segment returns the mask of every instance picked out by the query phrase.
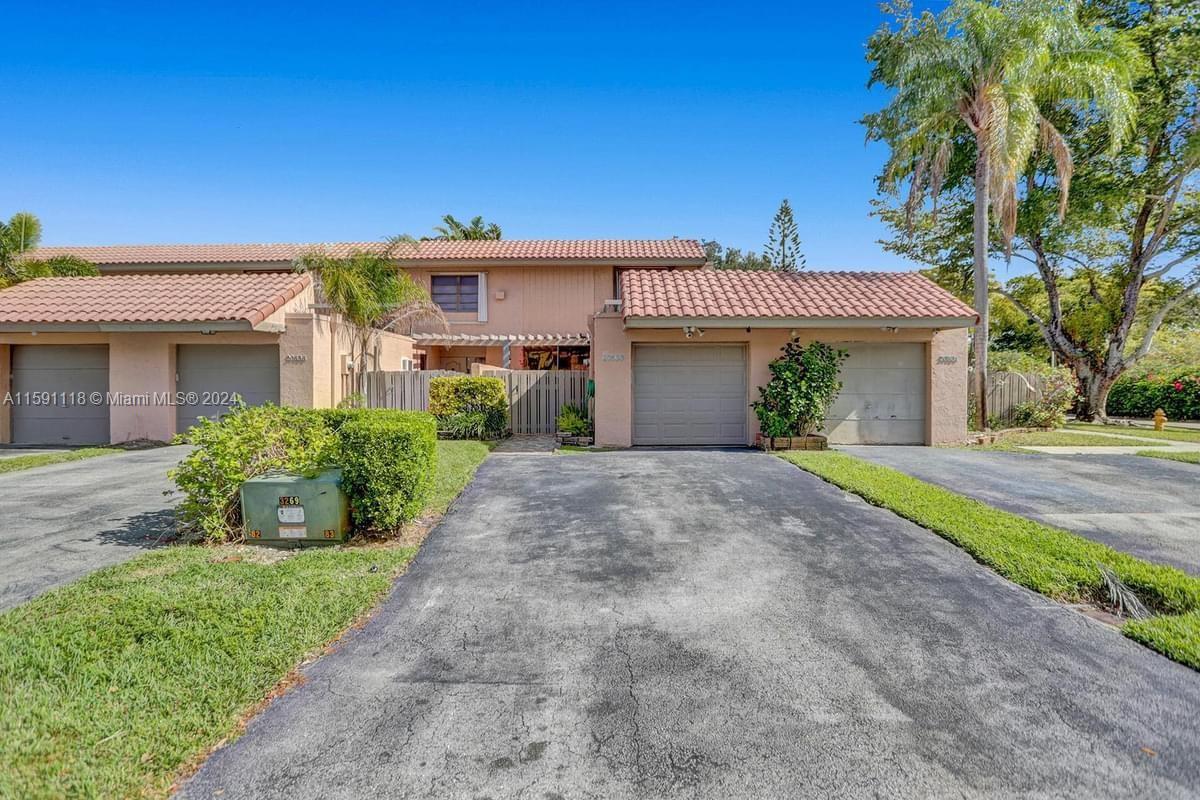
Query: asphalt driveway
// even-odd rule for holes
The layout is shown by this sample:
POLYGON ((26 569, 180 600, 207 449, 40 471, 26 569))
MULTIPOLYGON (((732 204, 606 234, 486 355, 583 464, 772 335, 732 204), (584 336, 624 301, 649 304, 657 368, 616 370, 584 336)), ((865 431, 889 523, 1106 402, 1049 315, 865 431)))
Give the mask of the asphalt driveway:
POLYGON ((963 448, 895 447, 843 447, 847 453, 882 464, 1005 510, 1063 528, 1149 560, 1172 565, 1200 576, 1200 466, 1132 455, 1053 455, 1014 453, 963 448))
POLYGON ((184 796, 233 798, 490 797, 497 798, 1074 796, 1177 797, 1200 792, 1200 677, 1101 625, 1000 579, 939 538, 842 492, 774 457, 752 452, 631 451, 565 456, 508 456, 487 461, 375 617, 328 655, 304 668, 302 684, 269 706, 238 741, 218 751, 183 789, 184 796))
POLYGON ((0 475, 0 594, 0 610, 17 605, 49 589, 74 580, 94 570, 129 559, 155 544, 172 532, 172 503, 162 493, 171 486, 165 472, 181 458, 185 448, 169 447, 103 456, 0 475))

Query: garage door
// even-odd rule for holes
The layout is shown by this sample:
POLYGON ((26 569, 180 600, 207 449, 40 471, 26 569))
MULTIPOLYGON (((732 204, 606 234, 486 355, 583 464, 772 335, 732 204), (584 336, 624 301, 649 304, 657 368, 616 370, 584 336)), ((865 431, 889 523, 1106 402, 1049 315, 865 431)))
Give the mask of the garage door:
POLYGON ((745 445, 747 409, 745 351, 743 347, 698 345, 660 346, 642 345, 633 348, 633 425, 632 440, 634 445, 745 445))
POLYGON ((48 444, 67 445, 108 443, 110 436, 108 403, 108 349, 106 345, 70 346, 46 345, 20 345, 12 348, 12 389, 15 399, 11 410, 12 438, 15 444, 48 444))
POLYGON ((825 431, 832 443, 855 444, 924 444, 926 437, 926 412, 927 372, 925 345, 918 343, 890 344, 852 344, 836 345, 850 353, 840 375, 844 386, 827 419, 825 431))
POLYGON ((216 418, 227 412, 231 395, 239 395, 248 406, 279 402, 279 354, 277 345, 179 345, 177 349, 176 368, 177 377, 176 390, 181 397, 196 402, 181 402, 177 407, 177 431, 182 432, 193 425, 198 416, 216 418))

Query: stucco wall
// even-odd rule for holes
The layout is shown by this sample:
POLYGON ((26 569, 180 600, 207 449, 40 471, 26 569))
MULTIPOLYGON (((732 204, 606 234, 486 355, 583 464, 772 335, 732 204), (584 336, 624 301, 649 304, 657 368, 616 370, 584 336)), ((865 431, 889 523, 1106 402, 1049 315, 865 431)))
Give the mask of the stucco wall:
MULTIPOLYGON (((632 388, 633 344, 638 343, 665 343, 694 344, 743 343, 747 349, 747 403, 758 396, 757 388, 769 380, 768 363, 775 358, 790 336, 789 329, 707 329, 703 337, 686 338, 681 328, 663 329, 625 329, 620 314, 596 315, 593 325, 593 346, 592 365, 596 382, 595 413, 596 440, 598 445, 624 447, 631 446, 632 424, 632 388)), ((801 342, 821 341, 831 344, 859 342, 927 342, 930 361, 927 444, 940 444, 961 441, 966 433, 966 330, 901 329, 893 332, 875 328, 856 329, 797 329, 801 342), (957 361, 942 363, 941 359, 956 357, 957 361)), ((752 444, 758 431, 758 421, 752 410, 747 406, 748 444, 752 444)))
MULTIPOLYGON (((404 268, 428 291, 432 274, 484 274, 487 293, 481 292, 480 303, 486 303, 486 322, 479 322, 476 314, 448 314, 451 330, 460 333, 574 333, 586 331, 590 317, 602 308, 604 301, 612 298, 614 268, 610 266, 564 266, 551 264, 478 268, 404 268)), ((438 331, 436 327, 428 326, 417 330, 438 331)))
POLYGON ((11 409, 9 405, 3 402, 3 396, 8 393, 11 382, 11 347, 7 344, 0 344, 0 443, 6 443, 11 441, 11 409))

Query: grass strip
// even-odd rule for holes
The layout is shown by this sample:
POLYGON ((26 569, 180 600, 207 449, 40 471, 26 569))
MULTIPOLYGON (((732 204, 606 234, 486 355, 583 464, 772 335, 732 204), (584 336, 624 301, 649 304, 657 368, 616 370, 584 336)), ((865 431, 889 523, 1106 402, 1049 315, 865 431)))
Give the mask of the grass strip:
POLYGON ((979 561, 1010 580, 1052 598, 1067 602, 1106 602, 1106 595, 1098 564, 1106 565, 1158 615, 1151 620, 1126 624, 1122 630, 1133 639, 1200 671, 1200 580, 1172 567, 1151 563, 1064 530, 1054 528, 990 506, 891 469, 838 452, 791 451, 777 455, 827 481, 910 520, 961 547, 979 561))
MULTIPOLYGON (((0 615, 0 797, 165 797, 175 778, 221 741, 239 735, 240 723, 304 658, 318 653, 377 603, 413 557, 417 548, 388 544, 281 552, 249 546, 172 546, 100 571, 0 615)), ((477 442, 438 442, 439 462, 435 492, 425 512, 441 514, 468 482, 491 448, 477 442)))
POLYGON ((1193 464, 1200 464, 1200 451, 1147 450, 1136 452, 1136 455, 1141 456, 1158 458, 1193 464))
POLYGON ((99 456, 127 452, 121 448, 90 447, 71 450, 66 450, 0 458, 0 474, 15 472, 32 468, 77 461, 99 456))
POLYGON ((1067 430, 1086 431, 1093 431, 1099 433, 1106 433, 1185 442, 1200 443, 1200 430, 1196 430, 1176 428, 1167 428, 1161 432, 1150 428, 1116 425, 1106 425, 1094 423, 1071 422, 1066 425, 1067 430))
POLYGON ((983 446, 979 449, 1010 451, 1017 451, 1024 447, 1037 446, 1098 447, 1127 446, 1155 447, 1151 442, 1069 431, 1036 431, 1009 434, 1001 436, 992 444, 983 446))

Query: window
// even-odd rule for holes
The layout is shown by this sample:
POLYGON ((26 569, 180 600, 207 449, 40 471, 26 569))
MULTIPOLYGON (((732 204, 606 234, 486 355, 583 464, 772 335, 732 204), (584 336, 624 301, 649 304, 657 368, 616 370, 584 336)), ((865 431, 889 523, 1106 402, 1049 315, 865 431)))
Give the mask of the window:
POLYGON ((432 275, 431 292, 432 299, 444 312, 477 312, 479 307, 479 275, 432 275))

